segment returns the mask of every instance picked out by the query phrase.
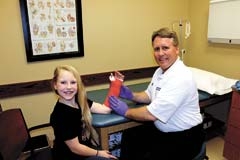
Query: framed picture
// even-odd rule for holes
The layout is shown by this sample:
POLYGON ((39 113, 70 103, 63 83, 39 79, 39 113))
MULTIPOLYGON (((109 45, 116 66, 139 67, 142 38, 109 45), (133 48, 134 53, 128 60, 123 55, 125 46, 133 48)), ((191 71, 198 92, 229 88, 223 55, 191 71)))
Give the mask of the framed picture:
POLYGON ((82 23, 82 17, 81 0, 20 0, 20 5, 24 38, 27 60, 29 62, 46 60, 63 58, 80 57, 84 56, 83 34, 82 23))

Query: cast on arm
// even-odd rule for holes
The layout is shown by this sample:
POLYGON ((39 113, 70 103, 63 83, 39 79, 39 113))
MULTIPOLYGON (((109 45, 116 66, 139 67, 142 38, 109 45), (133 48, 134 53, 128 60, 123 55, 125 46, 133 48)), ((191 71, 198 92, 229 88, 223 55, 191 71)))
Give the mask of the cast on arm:
POLYGON ((106 97, 103 104, 108 107, 110 108, 109 103, 109 96, 114 96, 118 97, 120 93, 120 89, 124 80, 124 74, 123 76, 120 72, 116 71, 115 70, 114 76, 111 72, 111 75, 109 77, 110 81, 110 85, 107 96, 106 97))

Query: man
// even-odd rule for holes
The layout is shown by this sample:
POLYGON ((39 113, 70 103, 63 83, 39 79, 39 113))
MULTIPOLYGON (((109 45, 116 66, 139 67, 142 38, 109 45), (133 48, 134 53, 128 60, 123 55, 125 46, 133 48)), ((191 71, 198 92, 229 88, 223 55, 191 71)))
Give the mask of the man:
POLYGON ((159 67, 155 72, 147 89, 141 92, 132 92, 128 87, 124 86, 121 87, 120 97, 146 104, 144 106, 136 108, 128 108, 127 104, 116 97, 112 96, 109 100, 111 108, 118 114, 134 120, 143 121, 147 122, 143 126, 127 131, 123 133, 122 150, 121 156, 123 160, 143 159, 156 160, 160 159, 167 160, 176 160, 180 159, 187 160, 191 160, 200 152, 201 146, 204 140, 204 135, 202 125, 202 118, 199 105, 198 92, 190 70, 182 62, 179 57, 179 41, 176 33, 167 28, 163 28, 153 33, 152 38, 152 45, 155 59, 159 67))

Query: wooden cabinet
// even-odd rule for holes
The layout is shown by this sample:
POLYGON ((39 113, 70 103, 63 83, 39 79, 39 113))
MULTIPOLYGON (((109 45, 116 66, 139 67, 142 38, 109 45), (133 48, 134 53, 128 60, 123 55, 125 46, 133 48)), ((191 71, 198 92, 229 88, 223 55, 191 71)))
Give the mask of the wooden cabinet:
POLYGON ((226 134, 225 137, 225 141, 224 145, 223 156, 229 160, 240 160, 240 91, 233 90, 232 98, 229 116, 226 134))

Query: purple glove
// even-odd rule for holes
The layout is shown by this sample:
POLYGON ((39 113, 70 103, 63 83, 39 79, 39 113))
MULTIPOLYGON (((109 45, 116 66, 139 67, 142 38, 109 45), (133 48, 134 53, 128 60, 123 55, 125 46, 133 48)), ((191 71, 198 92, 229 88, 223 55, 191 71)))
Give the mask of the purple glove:
POLYGON ((132 100, 133 98, 133 94, 131 90, 127 87, 123 85, 121 86, 120 95, 118 95, 122 98, 129 99, 127 100, 132 100))
POLYGON ((118 114, 122 116, 125 116, 125 114, 128 109, 128 107, 126 103, 120 100, 116 97, 114 96, 110 96, 109 98, 109 102, 110 106, 112 109, 113 110, 118 114))

